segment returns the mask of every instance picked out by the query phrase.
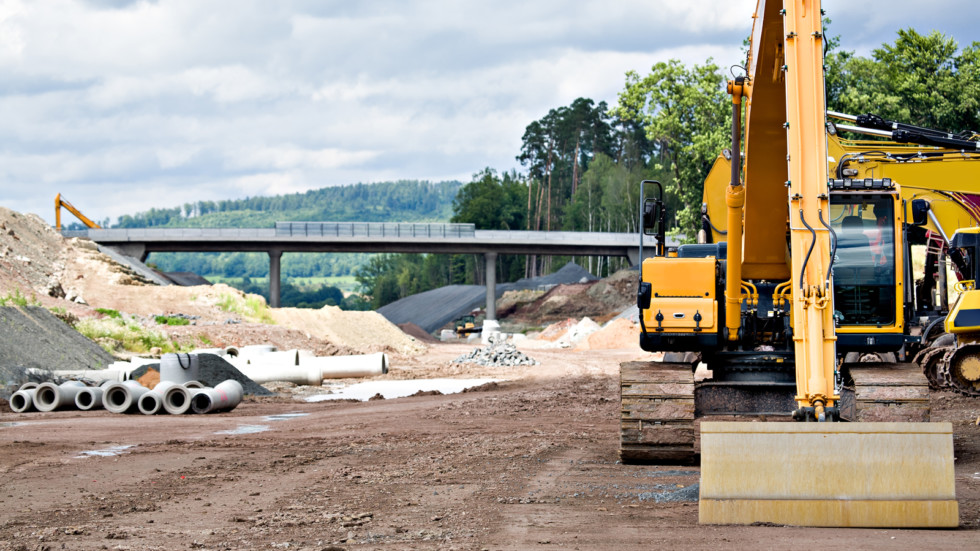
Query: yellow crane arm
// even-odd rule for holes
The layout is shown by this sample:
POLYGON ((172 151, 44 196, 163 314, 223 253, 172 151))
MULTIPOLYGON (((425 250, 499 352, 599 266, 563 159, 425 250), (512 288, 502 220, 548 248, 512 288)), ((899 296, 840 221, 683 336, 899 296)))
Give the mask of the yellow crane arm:
POLYGON ((63 199, 60 193, 56 195, 55 202, 56 229, 61 232, 61 208, 63 207, 73 214, 83 223, 89 228, 98 229, 102 227, 90 219, 83 214, 67 200, 63 199))

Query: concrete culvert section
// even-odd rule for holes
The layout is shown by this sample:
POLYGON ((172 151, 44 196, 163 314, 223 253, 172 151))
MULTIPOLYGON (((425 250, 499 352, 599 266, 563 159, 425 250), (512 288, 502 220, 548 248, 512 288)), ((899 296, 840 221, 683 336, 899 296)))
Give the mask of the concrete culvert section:
POLYGON ((16 413, 23 413, 31 411, 34 409, 34 396, 36 392, 36 388, 30 388, 26 390, 22 389, 13 393, 10 399, 9 404, 12 411, 16 413))
POLYGON ((191 399, 190 394, 187 388, 179 384, 176 384, 166 389, 163 394, 163 406, 167 413, 174 415, 178 415, 186 413, 190 410, 191 404, 191 399))
POLYGON ((80 390, 75 397, 75 404, 78 409, 85 411, 102 407, 104 390, 99 387, 88 387, 80 390))
POLYGON ((109 411, 113 413, 125 413, 137 411, 138 405, 138 399, 150 391, 135 381, 130 380, 119 383, 112 383, 104 387, 103 402, 103 406, 109 411))
POLYGON ((62 408, 75 407, 75 399, 77 395, 86 386, 82 383, 77 381, 68 381, 59 385, 48 382, 40 384, 36 390, 34 398, 35 406, 39 411, 48 412, 62 408))
POLYGON ((243 388, 241 384, 234 380, 226 380, 212 389, 203 389, 194 394, 191 399, 191 406, 194 412, 201 414, 223 411, 227 411, 233 409, 241 402, 243 394, 243 388))
POLYGON ((163 403, 162 397, 158 394, 153 392, 148 392, 139 397, 138 404, 139 412, 145 415, 153 415, 161 412, 163 403))

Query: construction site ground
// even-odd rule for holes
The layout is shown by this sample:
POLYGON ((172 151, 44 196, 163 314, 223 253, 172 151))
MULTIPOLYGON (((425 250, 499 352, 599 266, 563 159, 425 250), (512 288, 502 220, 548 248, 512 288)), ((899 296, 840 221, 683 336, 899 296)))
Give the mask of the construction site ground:
POLYGON ((596 549, 781 549, 819 546, 856 548, 975 549, 980 545, 980 428, 975 425, 980 403, 947 392, 933 393, 933 419, 953 421, 961 528, 954 530, 829 529, 776 526, 700 526, 697 522, 697 466, 624 466, 617 461, 619 406, 617 364, 645 356, 636 350, 532 350, 540 366, 499 368, 452 364, 452 359, 474 347, 470 344, 432 345, 427 355, 400 358, 394 377, 488 377, 502 380, 473 392, 357 402, 303 402, 290 398, 251 398, 229 414, 198 416, 125 416, 99 412, 60 412, 16 415, 3 410, 0 428, 0 549, 596 549))

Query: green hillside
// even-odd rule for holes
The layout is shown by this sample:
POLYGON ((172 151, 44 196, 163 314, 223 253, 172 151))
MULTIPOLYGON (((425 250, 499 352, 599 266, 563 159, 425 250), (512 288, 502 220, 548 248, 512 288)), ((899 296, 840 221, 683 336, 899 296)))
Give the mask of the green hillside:
MULTIPOLYGON (((323 188, 295 194, 217 201, 200 201, 179 207, 155 209, 140 213, 122 216, 113 227, 273 227, 276 221, 442 222, 448 221, 452 215, 453 200, 462 184, 458 182, 397 181, 323 188)), ((147 261, 163 271, 190 271, 212 279, 266 277, 270 261, 265 253, 152 253, 147 261)), ((330 277, 351 276, 371 258, 370 254, 285 254, 282 260, 283 277, 330 277)))

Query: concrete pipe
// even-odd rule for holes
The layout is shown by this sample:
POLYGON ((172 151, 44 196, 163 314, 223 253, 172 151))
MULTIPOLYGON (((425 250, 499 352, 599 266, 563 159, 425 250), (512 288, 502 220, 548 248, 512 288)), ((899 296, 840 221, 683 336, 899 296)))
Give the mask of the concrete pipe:
POLYGON ((24 413, 34 410, 34 398, 36 391, 36 387, 34 388, 22 389, 17 391, 12 394, 9 403, 11 410, 16 413, 24 413))
POLYGON ((321 379, 355 378, 381 375, 388 373, 388 356, 382 352, 373 354, 344 356, 331 356, 311 358, 304 361, 304 365, 320 368, 321 379))
POLYGON ((41 383, 33 382, 26 382, 20 386, 18 390, 25 390, 36 389, 39 385, 41 383))
POLYGON ((100 387, 87 387, 80 390, 75 397, 75 404, 78 409, 85 411, 95 409, 101 409, 103 405, 104 388, 100 387))
POLYGON ((137 402, 137 406, 140 412, 145 415, 153 415, 159 413, 163 410, 162 406, 163 402, 162 396, 152 391, 142 395, 137 402))
POLYGON ((245 365, 237 367, 243 374, 255 382, 260 384, 275 381, 283 381, 290 382, 301 385, 310 385, 319 386, 322 381, 320 368, 314 367, 292 366, 267 366, 245 365))
POLYGON ((79 391, 86 387, 84 384, 78 381, 67 381, 59 385, 48 382, 43 383, 38 386, 34 398, 34 404, 38 411, 47 412, 62 408, 75 408, 75 399, 79 391))
MULTIPOLYGON (((174 384, 165 388, 162 393, 163 399, 163 407, 167 413, 174 415, 178 415, 186 413, 190 410, 191 404, 191 395, 187 388, 179 384, 174 384)), ((162 381, 154 390, 155 393, 159 387, 170 381, 162 381)))
POLYGON ((199 358, 198 354, 177 354, 169 353, 162 356, 159 367, 160 381, 171 381, 178 384, 198 380, 200 367, 199 358))
POLYGON ((184 387, 189 390, 206 388, 204 384, 196 380, 192 381, 189 381, 182 383, 184 387))
POLYGON ((227 411, 233 409, 241 402, 243 394, 243 387, 238 381, 232 380, 226 380, 215 387, 202 389, 193 395, 191 402, 191 406, 195 413, 202 414, 223 411, 227 411))
POLYGON ((258 384, 274 381, 285 381, 297 384, 320 386, 323 379, 355 378, 375 376, 388 373, 388 359, 385 353, 376 353, 367 355, 345 356, 313 357, 303 359, 301 366, 236 365, 240 371, 258 384))
POLYGON ((112 383, 103 388, 103 406, 109 411, 113 413, 127 413, 136 411, 138 407, 138 402, 140 398, 150 390, 143 386, 139 382, 132 380, 112 383))
POLYGON ((85 379, 101 383, 105 381, 122 381, 128 379, 128 372, 117 369, 93 369, 91 370, 55 370, 51 372, 53 376, 61 378, 70 378, 85 379))

